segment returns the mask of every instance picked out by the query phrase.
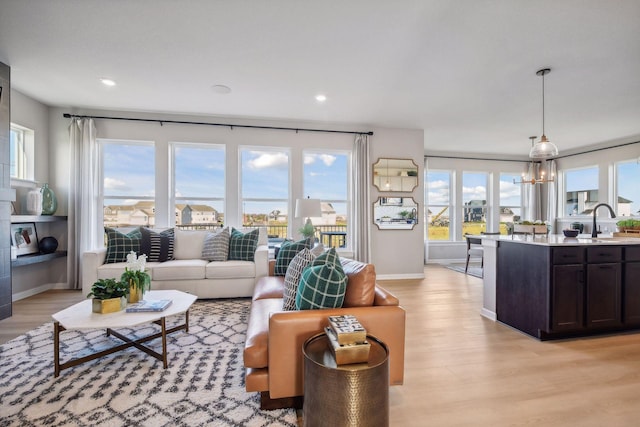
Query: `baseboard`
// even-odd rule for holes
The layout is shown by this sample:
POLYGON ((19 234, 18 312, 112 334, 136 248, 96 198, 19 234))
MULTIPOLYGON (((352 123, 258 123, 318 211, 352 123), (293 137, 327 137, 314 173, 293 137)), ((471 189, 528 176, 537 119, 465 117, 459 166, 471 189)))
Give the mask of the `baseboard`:
POLYGON ((415 274, 384 274, 386 275, 377 274, 376 277, 377 280, 397 280, 420 279, 424 279, 425 277, 424 273, 417 273, 415 274))
POLYGON ((429 259, 426 264, 452 264, 465 263, 466 259, 462 258, 463 259, 429 259))
POLYGON ((37 294, 53 289, 68 289, 68 285, 65 283, 49 283, 20 292, 14 293, 12 296, 12 300, 13 302, 30 297, 37 294))
POLYGON ((493 321, 497 321, 497 314, 485 308, 482 308, 481 311, 481 315, 486 318, 493 321))

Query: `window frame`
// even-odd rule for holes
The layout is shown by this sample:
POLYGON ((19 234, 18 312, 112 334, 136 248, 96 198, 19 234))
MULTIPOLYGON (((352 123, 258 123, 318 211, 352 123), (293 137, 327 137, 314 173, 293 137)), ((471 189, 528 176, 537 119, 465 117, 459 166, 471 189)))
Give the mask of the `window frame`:
MULTIPOLYGON (((98 223, 102 224, 106 227, 104 221, 105 199, 114 200, 154 201, 154 223, 149 225, 149 227, 155 227, 155 220, 157 208, 156 203, 156 185, 157 170, 158 166, 156 162, 156 155, 157 146, 154 141, 102 138, 96 139, 99 149, 99 187, 98 196, 99 216, 98 223), (105 194, 104 182, 105 178, 105 166, 104 168, 105 156, 104 149, 105 145, 128 145, 149 146, 153 147, 154 151, 153 161, 154 161, 153 175, 154 189, 154 196, 137 196, 132 195, 116 196, 117 195, 110 196, 105 194)), ((121 227, 125 228, 137 226, 133 224, 129 224, 121 227)), ((116 226, 115 228, 120 228, 116 226)))
MULTIPOLYGON (((620 173, 619 166, 625 164, 631 164, 635 163, 639 170, 638 174, 640 175, 640 158, 636 159, 624 160, 618 161, 613 163, 613 185, 611 186, 613 189, 613 205, 614 210, 618 216, 626 218, 636 218, 640 216, 640 209, 634 212, 632 208, 629 216, 620 213, 619 202, 619 197, 622 197, 620 193, 620 184, 623 180, 619 176, 620 173)), ((638 182, 637 180, 632 182, 638 182)))
POLYGON ((170 182, 170 187, 168 197, 168 208, 169 212, 168 217, 170 227, 176 226, 176 204, 182 200, 186 201, 190 200, 216 202, 222 202, 223 223, 227 222, 226 213, 226 176, 227 170, 226 145, 222 144, 187 142, 175 142, 169 142, 169 169, 168 173, 170 182), (176 196, 176 167, 175 163, 176 157, 176 149, 181 147, 201 149, 220 150, 223 155, 223 194, 221 198, 217 196, 213 197, 199 196, 195 197, 187 196, 176 196))
POLYGON ((287 234, 290 235, 292 224, 291 218, 292 208, 292 147, 273 146, 239 145, 237 149, 238 151, 238 207, 239 223, 243 227, 252 227, 244 222, 245 215, 244 208, 246 202, 254 202, 258 203, 271 202, 283 202, 287 209, 287 216, 288 220, 287 229, 287 234), (244 172, 243 165, 243 152, 248 151, 283 153, 287 154, 287 199, 257 197, 249 197, 245 198, 243 194, 244 190, 243 185, 244 172))
MULTIPOLYGON (((353 227, 349 224, 353 224, 352 217, 353 208, 352 203, 352 181, 353 153, 351 150, 339 149, 307 148, 302 150, 302 162, 301 166, 302 174, 302 185, 303 197, 307 197, 308 195, 305 189, 306 183, 305 179, 306 175, 305 170, 306 165, 304 160, 307 153, 312 154, 334 154, 346 157, 346 200, 336 199, 319 199, 325 203, 338 203, 345 204, 347 217, 346 226, 346 243, 344 247, 336 248, 339 251, 350 251, 353 246, 353 227)), ((289 223, 293 223, 290 218, 289 223)))
POLYGON ((503 176, 506 176, 512 178, 511 181, 520 179, 523 177, 517 173, 511 172, 500 172, 498 179, 498 211, 498 226, 499 230, 502 234, 507 234, 507 229, 506 224, 504 228, 504 233, 502 233, 503 231, 500 219, 502 208, 515 208, 520 211, 520 215, 517 215, 521 218, 523 213, 524 207, 524 195, 522 189, 522 184, 516 184, 520 186, 520 196, 519 194, 520 204, 518 205, 512 205, 502 204, 501 195, 502 190, 499 185, 503 182, 508 182, 509 180, 502 181, 503 176))
MULTIPOLYGON (((562 215, 558 215, 559 218, 580 218, 591 217, 591 214, 584 214, 576 213, 576 215, 572 215, 567 212, 568 207, 567 198, 567 194, 568 174, 572 172, 581 171, 592 169, 595 169, 596 175, 596 179, 598 183, 595 189, 599 195, 602 190, 599 187, 599 180, 600 168, 598 164, 591 164, 593 165, 588 165, 572 168, 563 169, 561 172, 562 176, 562 198, 560 201, 562 215)), ((589 189, 584 191, 590 191, 589 189)))
POLYGON ((10 125, 10 137, 9 141, 10 147, 10 163, 14 149, 16 150, 16 175, 11 174, 11 163, 9 173, 12 184, 22 182, 34 182, 35 178, 34 155, 35 131, 31 129, 12 122, 10 125), (14 148, 11 135, 13 133, 19 136, 19 140, 14 148))
POLYGON ((455 210, 454 206, 455 204, 455 181, 456 171, 453 169, 427 169, 425 175, 426 175, 425 184, 425 208, 427 209, 424 213, 425 217, 426 237, 429 242, 449 242, 454 241, 455 231, 454 232, 455 210), (449 222, 448 239, 429 239, 428 229, 429 231, 429 219, 428 210, 433 207, 438 208, 448 208, 449 212, 449 222), (448 200, 448 204, 431 204, 429 197, 429 181, 428 177, 430 173, 447 173, 449 177, 448 200))

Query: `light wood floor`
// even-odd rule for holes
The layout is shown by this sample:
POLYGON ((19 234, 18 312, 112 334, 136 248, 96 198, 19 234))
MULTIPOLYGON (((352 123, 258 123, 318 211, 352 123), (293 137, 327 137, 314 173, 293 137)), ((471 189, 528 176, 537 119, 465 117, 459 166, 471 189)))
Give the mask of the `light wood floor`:
MULTIPOLYGON (((455 272, 440 266, 427 266, 425 270, 426 280, 386 281, 379 283, 396 294, 407 311, 405 384, 390 388, 391 426, 640 426, 640 333, 626 334, 547 342, 540 342, 501 324, 486 319, 479 315, 482 303, 481 279, 455 272)), ((15 303, 13 317, 0 322, 0 343, 50 320, 50 314, 84 298, 78 291, 50 291, 15 303)))

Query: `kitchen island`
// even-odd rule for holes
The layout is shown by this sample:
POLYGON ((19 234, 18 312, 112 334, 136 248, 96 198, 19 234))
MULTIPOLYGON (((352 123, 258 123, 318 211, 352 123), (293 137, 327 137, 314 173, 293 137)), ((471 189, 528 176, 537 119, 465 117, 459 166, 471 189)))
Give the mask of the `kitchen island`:
POLYGON ((482 236, 485 253, 484 292, 483 315, 506 324, 541 340, 635 329, 640 329, 640 239, 607 237, 566 238, 562 235, 536 236, 482 236))

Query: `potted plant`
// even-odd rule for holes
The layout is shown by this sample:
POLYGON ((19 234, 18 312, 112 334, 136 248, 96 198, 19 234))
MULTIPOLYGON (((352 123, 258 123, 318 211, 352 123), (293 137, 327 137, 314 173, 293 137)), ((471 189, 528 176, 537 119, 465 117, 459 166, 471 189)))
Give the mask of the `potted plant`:
POLYGON ((136 252, 132 251, 127 255, 127 264, 124 272, 121 277, 121 281, 129 285, 128 300, 129 303, 135 303, 141 301, 144 295, 144 292, 150 289, 150 277, 145 269, 146 259, 146 255, 136 256, 136 252))
POLYGON ((126 307, 127 301, 126 295, 128 294, 129 288, 129 284, 115 279, 100 279, 92 285, 91 291, 87 296, 87 298, 93 297, 92 306, 92 310, 93 312, 102 314, 116 312, 122 310, 126 307))
POLYGON ((640 220, 631 219, 627 219, 625 220, 621 220, 616 223, 616 224, 621 232, 627 232, 635 230, 640 230, 640 220))
POLYGON ((306 222, 304 226, 299 228, 298 230, 300 234, 302 234, 305 238, 309 238, 315 235, 315 228, 312 223, 308 221, 309 222, 306 222))

